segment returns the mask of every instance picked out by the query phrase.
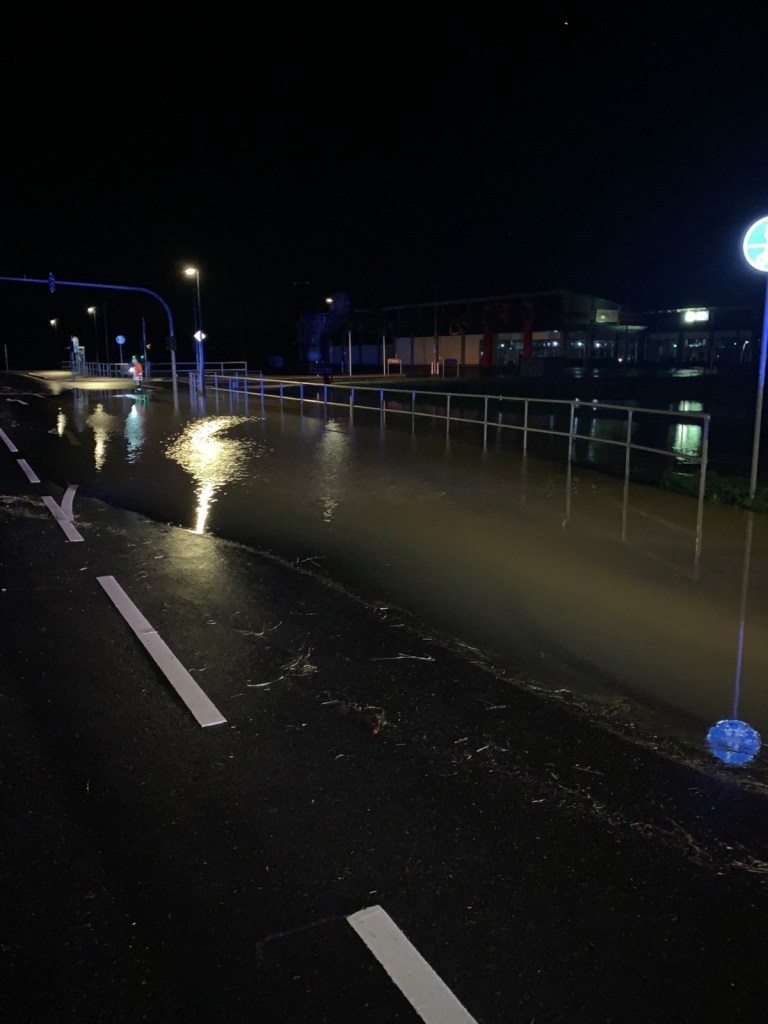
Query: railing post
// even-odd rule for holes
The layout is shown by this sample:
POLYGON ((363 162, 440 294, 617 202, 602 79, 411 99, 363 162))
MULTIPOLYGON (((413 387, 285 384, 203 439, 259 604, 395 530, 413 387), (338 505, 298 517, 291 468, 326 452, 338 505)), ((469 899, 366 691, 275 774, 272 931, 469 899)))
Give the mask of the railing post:
POLYGON ((625 474, 622 517, 622 541, 626 541, 626 528, 627 516, 628 496, 630 477, 631 445, 633 418, 633 408, 628 409, 625 458, 625 474))
POLYGON ((708 465, 708 445, 710 417, 708 413, 703 423, 703 434, 702 438, 700 472, 695 550, 695 564, 698 572, 698 560, 700 555, 702 539, 703 512, 706 487, 706 477, 708 465))
POLYGON ((524 438, 523 449, 523 453, 527 454, 528 427, 529 413, 529 402, 528 398, 524 398, 524 415, 523 434, 524 438))
POLYGON ((568 456, 568 465, 570 466, 572 461, 575 426, 575 413, 576 407, 579 403, 578 399, 570 401, 570 424, 569 433, 568 456))
POLYGON ((450 410, 451 396, 449 392, 446 397, 447 397, 446 412, 446 439, 449 435, 450 417, 450 410))
POLYGON ((632 436, 633 414, 633 409, 629 407, 628 411, 625 460, 625 482, 628 486, 630 475, 631 446, 632 436))
POLYGON ((489 399, 487 395, 484 398, 483 427, 483 445, 484 451, 487 447, 488 419, 488 405, 489 399))

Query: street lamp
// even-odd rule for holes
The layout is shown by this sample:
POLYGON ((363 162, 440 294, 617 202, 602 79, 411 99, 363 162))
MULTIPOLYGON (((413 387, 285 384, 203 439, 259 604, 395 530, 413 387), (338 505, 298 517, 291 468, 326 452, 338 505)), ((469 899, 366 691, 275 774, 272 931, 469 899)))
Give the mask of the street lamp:
POLYGON ((205 338, 202 325, 200 290, 200 273, 197 267, 185 267, 184 274, 188 277, 194 277, 196 286, 194 310, 194 331, 197 373, 198 379, 198 386, 202 391, 204 388, 204 355, 203 342, 205 338))
POLYGON ((93 306, 87 308, 87 313, 93 317, 94 329, 95 352, 96 362, 99 362, 98 342, 97 323, 97 307, 93 306))
POLYGON ((50 327, 54 330, 55 334, 57 355, 57 360, 60 355, 58 346, 59 336, 58 330, 59 326, 59 322, 58 318, 53 318, 49 320, 50 327))

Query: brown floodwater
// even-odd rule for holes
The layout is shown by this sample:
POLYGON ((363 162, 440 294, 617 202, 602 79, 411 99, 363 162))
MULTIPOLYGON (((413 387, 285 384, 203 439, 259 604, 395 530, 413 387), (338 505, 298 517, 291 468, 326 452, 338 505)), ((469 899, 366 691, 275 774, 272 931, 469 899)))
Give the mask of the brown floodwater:
POLYGON ((592 470, 522 453, 519 439, 491 430, 486 447, 475 426, 446 436, 445 425, 330 407, 210 392, 199 398, 183 390, 174 406, 167 391, 137 395, 127 388, 64 391, 46 401, 45 414, 63 438, 69 430, 81 441, 68 452, 79 466, 80 490, 201 534, 220 536, 268 551, 333 577, 381 607, 398 608, 535 685, 581 697, 630 718, 648 714, 659 731, 702 733, 718 719, 739 717, 764 734, 768 731, 768 521, 738 508, 705 505, 701 516, 695 499, 592 470))

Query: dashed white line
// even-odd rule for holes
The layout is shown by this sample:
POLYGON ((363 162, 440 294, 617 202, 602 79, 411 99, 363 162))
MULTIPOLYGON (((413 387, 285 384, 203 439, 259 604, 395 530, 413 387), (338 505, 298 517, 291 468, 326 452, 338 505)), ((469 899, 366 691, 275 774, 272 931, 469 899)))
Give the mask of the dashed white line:
POLYGON ((347 921, 381 964, 387 973, 426 1024, 478 1024, 457 999, 385 911, 379 906, 372 906, 348 916, 347 921))
POLYGON ((17 463, 31 483, 40 483, 40 480, 31 468, 25 459, 18 459, 17 463))
POLYGON ((73 508, 73 501, 77 485, 69 485, 61 501, 61 508, 71 521, 74 521, 73 508))
POLYGON ((71 520, 55 501, 52 497, 46 495, 41 498, 43 502, 52 514, 67 537, 72 542, 82 542, 84 539, 75 528, 72 524, 71 520))
POLYGON ((102 576, 97 579, 120 613, 198 722, 203 727, 226 723, 225 719, 155 630, 124 591, 113 576, 102 576))
POLYGON ((0 438, 6 445, 10 451, 15 453, 19 451, 4 431, 0 428, 0 438))

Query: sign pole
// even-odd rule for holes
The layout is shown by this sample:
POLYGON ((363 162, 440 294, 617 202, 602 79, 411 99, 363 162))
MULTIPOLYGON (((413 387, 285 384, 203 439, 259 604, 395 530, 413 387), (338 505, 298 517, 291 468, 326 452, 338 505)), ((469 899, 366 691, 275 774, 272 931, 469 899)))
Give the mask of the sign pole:
POLYGON ((766 354, 768 350, 768 276, 766 282, 766 294, 764 302, 764 313, 757 389, 752 461, 749 497, 751 502, 754 498, 756 493, 760 443, 762 412, 766 367, 766 354))
MULTIPOLYGON (((749 500, 753 501, 756 494, 761 430, 763 400, 766 368, 766 354, 768 350, 768 276, 766 280, 766 293, 764 303, 762 335, 756 398, 749 500)), ((744 236, 742 248, 745 259, 752 267, 768 275, 768 221, 768 217, 763 217, 751 225, 744 236)))

